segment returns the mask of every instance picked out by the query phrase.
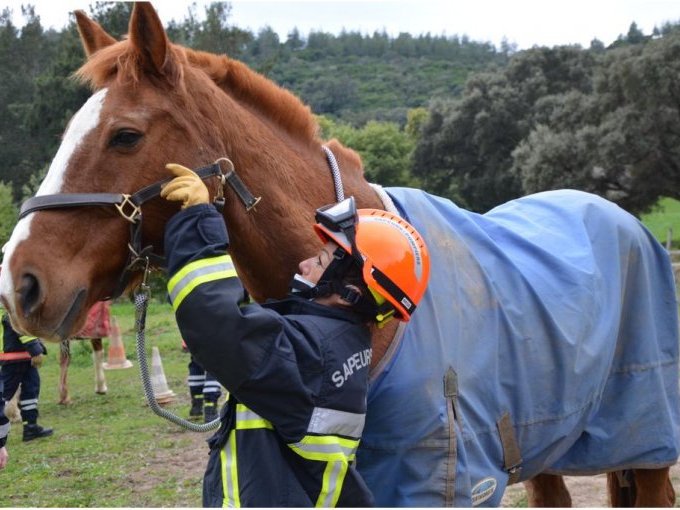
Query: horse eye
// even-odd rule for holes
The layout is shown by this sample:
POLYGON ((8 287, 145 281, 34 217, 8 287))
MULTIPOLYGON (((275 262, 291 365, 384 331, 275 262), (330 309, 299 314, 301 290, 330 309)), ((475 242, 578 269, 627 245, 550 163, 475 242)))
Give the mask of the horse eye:
POLYGON ((120 130, 114 134, 109 143, 109 147, 131 148, 135 146, 139 141, 142 137, 142 134, 134 131, 126 130, 120 130))

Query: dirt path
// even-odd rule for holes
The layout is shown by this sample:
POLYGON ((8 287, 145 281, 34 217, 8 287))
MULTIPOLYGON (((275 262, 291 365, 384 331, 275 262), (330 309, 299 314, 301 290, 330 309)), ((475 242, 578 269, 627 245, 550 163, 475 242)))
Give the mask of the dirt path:
POLYGON ((137 472, 130 473, 126 478, 126 486, 132 491, 132 500, 129 506, 134 507, 145 507, 145 495, 150 487, 171 483, 173 493, 165 506, 172 507, 189 507, 198 508, 202 506, 201 496, 202 480, 208 460, 208 447, 206 443, 206 438, 210 437, 211 433, 199 433, 183 431, 181 440, 176 448, 155 449, 137 472))

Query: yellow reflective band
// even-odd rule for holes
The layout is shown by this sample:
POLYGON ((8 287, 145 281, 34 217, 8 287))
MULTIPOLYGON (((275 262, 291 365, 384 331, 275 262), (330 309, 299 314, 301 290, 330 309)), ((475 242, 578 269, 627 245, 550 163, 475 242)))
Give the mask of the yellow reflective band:
POLYGON ((266 420, 263 419, 259 420, 249 420, 241 421, 236 424, 236 430, 259 429, 273 429, 272 424, 266 420))
POLYGON ((19 337, 20 342, 23 344, 25 344, 37 339, 36 337, 32 336, 25 336, 23 335, 19 337))
POLYGON ((287 445, 296 453, 305 459, 330 462, 335 461, 353 461, 356 456, 356 451, 359 444, 359 440, 353 440, 342 438, 335 436, 305 436, 300 442, 287 445))
POLYGON ((238 430, 255 429, 273 429, 273 425, 269 421, 264 419, 244 405, 240 403, 236 405, 236 424, 235 428, 238 430))
POLYGON ((178 271, 169 281, 167 287, 171 302, 175 311, 187 295, 193 291, 196 287, 202 284, 220 279, 226 279, 237 275, 230 256, 224 255, 195 261, 188 264, 178 271))
POLYGON ((348 467, 348 463, 344 461, 337 461, 335 462, 328 462, 324 471, 322 485, 320 493, 315 504, 315 508, 332 508, 336 507, 341 492, 348 467))
POLYGON ((236 434, 234 429, 230 433, 227 443, 220 453, 223 496, 223 507, 237 508, 241 507, 238 482, 237 462, 236 441, 236 434))

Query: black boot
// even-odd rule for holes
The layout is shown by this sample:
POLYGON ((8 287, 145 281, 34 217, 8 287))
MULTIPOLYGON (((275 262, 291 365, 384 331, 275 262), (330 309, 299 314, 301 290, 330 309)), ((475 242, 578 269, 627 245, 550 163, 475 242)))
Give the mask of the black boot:
POLYGON ((203 414, 203 399, 192 398, 191 408, 189 413, 190 419, 196 420, 200 418, 203 414))
POLYGON ((41 426, 37 424, 24 424, 23 429, 23 441, 25 442, 33 440, 39 438, 50 436, 53 434, 53 429, 49 428, 45 428, 41 426))
POLYGON ((217 406, 215 402, 206 402, 204 408, 204 423, 208 423, 213 421, 218 418, 217 406))

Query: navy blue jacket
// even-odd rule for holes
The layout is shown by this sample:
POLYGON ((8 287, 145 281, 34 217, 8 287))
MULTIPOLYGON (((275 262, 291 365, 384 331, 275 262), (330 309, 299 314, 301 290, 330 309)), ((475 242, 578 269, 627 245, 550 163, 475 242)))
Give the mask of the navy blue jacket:
POLYGON ((212 506, 372 506, 373 498, 355 469, 354 460, 365 420, 368 373, 371 355, 370 336, 367 326, 353 313, 297 298, 292 298, 263 305, 245 302, 246 295, 227 253, 228 237, 222 217, 209 205, 199 205, 185 209, 173 217, 166 226, 165 245, 169 274, 168 289, 182 335, 192 354, 230 393, 221 428, 210 442, 213 450, 204 482, 204 505, 212 506))

